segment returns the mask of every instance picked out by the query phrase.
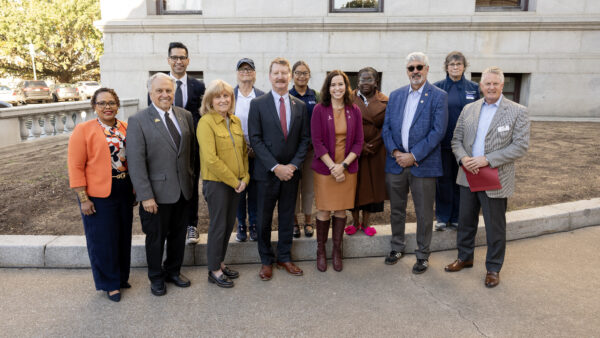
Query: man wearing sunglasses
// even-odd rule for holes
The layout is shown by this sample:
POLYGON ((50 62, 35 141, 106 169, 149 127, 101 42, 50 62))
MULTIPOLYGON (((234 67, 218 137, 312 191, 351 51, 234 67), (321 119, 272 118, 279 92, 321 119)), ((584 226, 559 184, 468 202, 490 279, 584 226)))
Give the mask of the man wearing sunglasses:
POLYGON ((442 169, 440 143, 445 134, 448 119, 447 106, 447 93, 427 82, 429 65, 427 56, 420 52, 413 52, 406 57, 406 70, 410 84, 394 91, 390 94, 385 117, 382 134, 387 153, 386 164, 386 185, 390 199, 392 232, 391 251, 385 259, 385 263, 389 265, 395 264, 404 254, 406 246, 405 237, 405 223, 408 192, 412 193, 417 219, 416 248, 415 253, 417 259, 412 271, 415 275, 427 271, 432 236, 434 204, 437 177, 442 175, 442 169))

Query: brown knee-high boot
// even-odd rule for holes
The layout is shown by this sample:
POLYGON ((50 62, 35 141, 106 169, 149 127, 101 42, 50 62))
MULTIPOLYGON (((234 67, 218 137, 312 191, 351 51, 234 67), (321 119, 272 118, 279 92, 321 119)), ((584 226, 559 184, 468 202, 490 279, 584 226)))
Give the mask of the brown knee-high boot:
POLYGON ((317 238, 317 269, 322 272, 327 271, 327 265, 326 250, 325 246, 327 241, 330 223, 330 220, 323 221, 316 218, 317 238))
POLYGON ((333 216, 332 225, 332 239, 333 243, 332 258, 332 263, 334 270, 339 271, 343 270, 342 257, 342 245, 344 229, 346 224, 346 217, 341 218, 333 216))

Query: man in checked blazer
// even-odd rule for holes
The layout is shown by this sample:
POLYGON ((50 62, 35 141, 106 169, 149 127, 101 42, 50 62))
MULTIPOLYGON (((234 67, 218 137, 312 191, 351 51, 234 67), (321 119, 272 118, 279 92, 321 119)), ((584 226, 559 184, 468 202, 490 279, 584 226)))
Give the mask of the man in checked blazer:
POLYGON ((441 148, 440 143, 445 134, 448 119, 447 106, 447 93, 427 81, 429 67, 427 55, 420 52, 413 52, 406 57, 406 69, 410 84, 394 91, 390 94, 382 131, 382 136, 387 152, 385 169, 386 173, 386 186, 390 197, 392 238, 391 239, 391 250, 384 262, 389 265, 394 264, 403 257, 406 245, 405 238, 405 226, 408 192, 411 191, 417 218, 417 248, 415 252, 417 260, 412 270, 415 275, 427 271, 433 225, 433 210, 437 177, 442 175, 441 148))
POLYGON ((459 271, 463 268, 473 266, 473 256, 480 209, 483 210, 487 241, 486 270, 485 287, 495 287, 499 282, 499 273, 504 260, 506 241, 506 223, 505 214, 507 206, 507 199, 514 191, 515 170, 514 162, 526 154, 529 144, 530 124, 526 108, 502 96, 504 77, 502 70, 497 67, 491 67, 483 71, 480 86, 484 98, 465 106, 458 120, 451 144, 458 163, 463 169, 459 170, 457 182, 460 187, 459 223, 457 235, 458 259, 444 268, 447 272, 459 271), (476 192, 471 192, 464 170, 477 174, 480 167, 498 168, 501 189, 476 192))
POLYGON ((279 269, 283 268, 292 275, 301 276, 304 272, 291 261, 291 253, 293 233, 293 219, 300 173, 299 169, 305 157, 310 141, 307 109, 304 102, 288 94, 288 87, 291 76, 291 68, 287 59, 277 58, 271 62, 269 69, 269 79, 272 85, 272 90, 265 94, 252 100, 250 104, 248 123, 250 143, 256 155, 254 170, 251 174, 257 182, 258 240, 258 247, 262 265, 259 276, 264 282, 272 278, 272 264, 276 262, 279 269), (271 243, 271 227, 274 208, 278 204, 278 234, 277 257, 275 257, 271 243))
POLYGON ((137 200, 141 201, 139 211, 143 232, 147 235, 145 244, 148 267, 148 276, 151 282, 151 292, 158 297, 166 293, 165 281, 171 282, 180 287, 190 287, 190 281, 180 273, 185 247, 186 226, 184 216, 187 201, 192 197, 193 178, 192 153, 195 148, 194 125, 191 113, 184 109, 173 105, 175 89, 175 80, 162 72, 149 77, 148 88, 152 102, 149 107, 138 112, 129 118, 126 150, 130 174, 137 200), (167 256, 163 263, 163 254, 165 239, 167 243, 167 256))

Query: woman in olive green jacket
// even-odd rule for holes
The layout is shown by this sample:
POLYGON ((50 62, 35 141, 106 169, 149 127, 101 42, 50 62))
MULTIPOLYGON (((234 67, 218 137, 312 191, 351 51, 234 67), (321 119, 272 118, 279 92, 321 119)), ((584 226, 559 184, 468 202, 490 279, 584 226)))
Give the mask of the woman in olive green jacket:
POLYGON ((208 281, 222 287, 234 287, 232 279, 239 278, 239 273, 227 267, 224 263, 228 242, 234 226, 240 195, 246 188, 249 180, 247 147, 239 118, 234 115, 235 106, 232 86, 221 80, 215 80, 209 86, 204 95, 200 111, 202 116, 197 127, 197 135, 200 151, 201 175, 203 181, 202 188, 203 194, 208 205, 210 222, 207 241, 208 281))

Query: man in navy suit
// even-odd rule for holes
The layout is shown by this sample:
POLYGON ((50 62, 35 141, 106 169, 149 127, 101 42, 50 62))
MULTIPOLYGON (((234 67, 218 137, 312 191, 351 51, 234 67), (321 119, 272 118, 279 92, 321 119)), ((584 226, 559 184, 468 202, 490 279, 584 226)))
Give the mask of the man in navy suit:
POLYGON ((264 281, 272 279, 272 265, 276 260, 278 268, 283 268, 292 275, 301 276, 304 272, 291 262, 291 253, 293 233, 293 219, 300 173, 299 168, 304 160, 310 141, 308 114, 304 102, 288 94, 288 87, 291 76, 291 68, 287 59, 277 58, 271 62, 269 69, 269 79, 272 85, 272 90, 266 94, 251 100, 248 124, 250 143, 256 155, 254 170, 251 174, 258 183, 258 247, 262 265, 259 276, 264 281), (271 227, 274 208, 278 203, 278 241, 276 259, 271 244, 271 227))
POLYGON ((383 127, 382 135, 387 152, 386 165, 386 184, 390 198, 392 237, 391 242, 391 251, 385 260, 386 264, 395 264, 405 253, 405 227, 407 198, 409 190, 411 191, 417 218, 417 248, 415 252, 417 260, 412 270, 415 275, 427 271, 433 223, 433 209, 436 187, 436 177, 443 175, 440 148, 440 143, 445 134, 448 119, 447 108, 447 93, 427 82, 429 65, 427 56, 419 51, 408 55, 406 59, 406 68, 410 84, 394 91, 390 94, 383 127))
MULTIPOLYGON (((176 87, 174 101, 174 105, 185 109, 191 112, 193 119, 195 132, 200 118, 199 109, 205 91, 205 87, 204 83, 188 75, 186 71, 190 61, 187 47, 182 42, 170 42, 168 52, 168 62, 171 68, 170 76, 176 80, 176 87)), ((194 178, 193 195, 185 209, 185 221, 187 228, 186 244, 194 244, 198 242, 199 235, 197 230, 198 216, 198 187, 200 168, 199 153, 197 148, 192 154, 192 160, 194 171, 194 178)))

